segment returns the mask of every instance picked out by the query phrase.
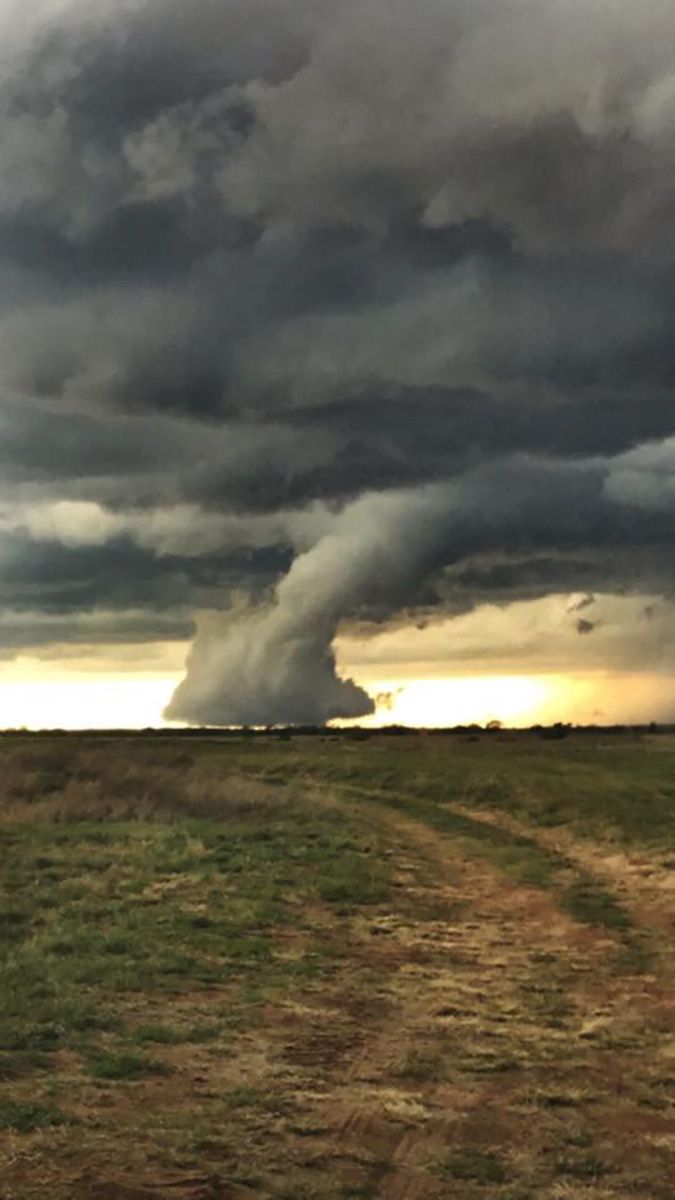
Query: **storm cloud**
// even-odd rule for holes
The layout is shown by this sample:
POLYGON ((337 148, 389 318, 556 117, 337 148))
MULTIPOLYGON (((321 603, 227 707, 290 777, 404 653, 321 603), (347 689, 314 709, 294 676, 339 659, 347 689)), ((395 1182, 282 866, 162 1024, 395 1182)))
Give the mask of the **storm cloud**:
POLYGON ((42 0, 27 7, 3 0, 0 104, 0 543, 3 653, 86 637, 119 642, 197 637, 169 716, 214 724, 306 722, 366 714, 374 703, 358 685, 337 675, 332 642, 343 628, 374 629, 557 593, 672 596, 675 441, 675 61, 670 4, 648 0, 439 0, 332 0, 87 0, 42 0))

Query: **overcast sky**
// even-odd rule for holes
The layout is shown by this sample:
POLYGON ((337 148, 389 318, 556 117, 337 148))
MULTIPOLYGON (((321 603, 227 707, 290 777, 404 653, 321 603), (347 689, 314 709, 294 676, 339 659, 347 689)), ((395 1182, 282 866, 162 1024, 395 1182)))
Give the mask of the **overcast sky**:
POLYGON ((368 714, 374 704, 359 685, 335 672, 334 638, 360 639, 362 661, 375 658, 388 629, 404 675, 419 626, 444 632, 425 641, 424 672, 513 668, 515 651, 520 671, 624 670, 658 675, 675 669, 673 642, 675 461, 675 60, 669 0, 301 0, 4 0, 0 5, 0 532, 1 642, 7 663, 17 655, 95 657, 97 645, 121 662, 155 645, 197 640, 169 716, 208 723, 311 721, 368 714))

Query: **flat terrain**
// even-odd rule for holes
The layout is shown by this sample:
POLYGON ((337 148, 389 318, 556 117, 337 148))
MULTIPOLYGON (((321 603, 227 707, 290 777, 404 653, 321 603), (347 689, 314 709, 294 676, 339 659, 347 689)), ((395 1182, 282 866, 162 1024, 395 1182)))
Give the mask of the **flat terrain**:
POLYGON ((0 1200, 285 1200, 495 1198, 499 1200, 673 1200, 675 1184, 675 744, 669 737, 581 736, 558 742, 498 734, 477 737, 203 739, 5 738, 0 743, 0 1200))

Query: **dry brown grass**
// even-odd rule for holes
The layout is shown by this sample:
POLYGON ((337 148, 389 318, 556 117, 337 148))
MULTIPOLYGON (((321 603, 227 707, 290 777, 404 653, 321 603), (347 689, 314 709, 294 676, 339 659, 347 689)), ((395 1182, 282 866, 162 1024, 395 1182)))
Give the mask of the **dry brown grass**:
POLYGON ((112 754, 109 744, 80 745, 73 741, 45 745, 37 741, 10 748, 0 757, 0 822, 47 820, 56 822, 203 818, 220 819, 275 811, 287 789, 223 770, 213 770, 187 752, 123 741, 112 754))

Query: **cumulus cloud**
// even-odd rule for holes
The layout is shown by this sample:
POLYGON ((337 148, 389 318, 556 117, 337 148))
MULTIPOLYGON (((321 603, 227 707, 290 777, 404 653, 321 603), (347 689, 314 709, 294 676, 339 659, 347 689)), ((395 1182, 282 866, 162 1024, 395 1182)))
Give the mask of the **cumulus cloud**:
MULTIPOLYGON (((0 255, 0 558, 6 646, 47 645, 56 619, 70 621, 73 635, 105 613, 105 637, 153 636, 201 629, 171 715, 217 723, 325 720, 366 711, 372 701, 336 671, 333 642, 340 630, 430 622, 494 601, 503 606, 565 593, 581 615, 587 596, 624 592, 656 596, 672 593, 674 310, 675 93, 670 6, 658 0, 631 6, 620 0, 420 0, 413 13, 407 0, 141 0, 38 0, 30 5, 0 4, 0 255)), ((567 622, 598 655, 608 644, 594 611, 567 622)))

